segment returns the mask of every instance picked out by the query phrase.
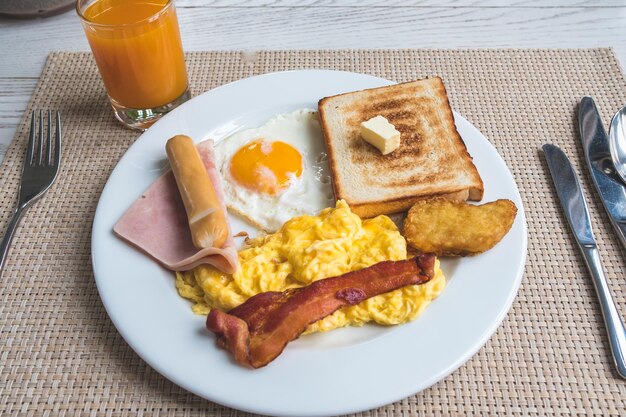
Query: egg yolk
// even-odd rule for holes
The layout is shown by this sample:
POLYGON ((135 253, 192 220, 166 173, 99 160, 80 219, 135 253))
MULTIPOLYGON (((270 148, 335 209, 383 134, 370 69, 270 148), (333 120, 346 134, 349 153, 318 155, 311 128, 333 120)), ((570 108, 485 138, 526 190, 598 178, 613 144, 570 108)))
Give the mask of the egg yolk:
POLYGON ((230 172, 233 178, 242 186, 261 193, 273 195, 288 187, 292 178, 302 176, 302 157, 299 151, 290 145, 280 141, 272 142, 258 139, 240 148, 232 157, 230 163, 230 172))

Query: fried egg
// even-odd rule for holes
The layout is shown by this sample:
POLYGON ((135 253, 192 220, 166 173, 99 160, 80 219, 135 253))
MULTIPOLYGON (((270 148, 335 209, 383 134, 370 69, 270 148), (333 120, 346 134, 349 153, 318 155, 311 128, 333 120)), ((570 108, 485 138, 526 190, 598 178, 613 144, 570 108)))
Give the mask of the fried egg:
POLYGON ((221 176, 227 205, 230 210, 242 216, 258 227, 269 233, 277 231, 284 222, 295 216, 316 214, 323 209, 334 205, 334 197, 331 184, 326 151, 316 111, 309 109, 300 109, 295 111, 275 116, 259 127, 243 130, 217 143, 215 149, 216 163, 221 176))

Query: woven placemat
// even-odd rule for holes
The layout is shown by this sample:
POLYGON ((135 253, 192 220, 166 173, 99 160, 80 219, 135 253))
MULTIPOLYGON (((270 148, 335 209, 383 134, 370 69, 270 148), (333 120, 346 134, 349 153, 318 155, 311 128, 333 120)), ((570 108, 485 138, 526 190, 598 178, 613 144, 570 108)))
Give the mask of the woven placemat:
MULTIPOLYGON (((552 142, 564 149, 582 175, 605 268, 622 314, 626 313, 626 285, 622 280, 626 265, 622 251, 587 175, 577 132, 576 107, 582 95, 594 95, 606 123, 612 113, 626 102, 626 80, 611 49, 573 50, 434 50, 219 52, 198 52, 187 54, 192 90, 196 94, 225 83, 260 73, 289 69, 326 68, 368 73, 400 82, 440 74, 446 83, 453 107, 485 134, 509 166, 520 189, 528 221, 529 249, 523 284, 510 312, 491 340, 459 370, 428 389, 403 401, 363 414, 371 416, 412 415, 541 416, 575 415, 586 416, 623 416, 626 412, 626 381, 620 380, 613 369, 600 311, 590 279, 557 203, 539 145, 552 142)), ((16 236, 0 284, 0 415, 179 416, 243 415, 190 394, 152 370, 126 344, 111 323, 101 303, 93 280, 90 255, 90 230, 99 194, 116 163, 138 134, 123 128, 114 120, 92 58, 88 53, 53 53, 48 60, 29 107, 60 109, 64 125, 63 164, 59 179, 43 199, 27 213, 16 236)), ((23 120, 0 169, 0 231, 6 227, 15 197, 28 131, 28 119, 23 120)))

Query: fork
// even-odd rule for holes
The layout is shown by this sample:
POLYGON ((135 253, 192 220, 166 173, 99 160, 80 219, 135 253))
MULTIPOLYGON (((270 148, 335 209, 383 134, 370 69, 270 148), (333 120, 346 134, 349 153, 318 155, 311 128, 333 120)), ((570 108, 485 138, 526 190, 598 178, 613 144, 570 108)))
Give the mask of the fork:
POLYGON ((44 110, 39 110, 39 121, 37 130, 37 111, 33 111, 30 128, 29 139, 18 192, 18 202, 0 245, 0 273, 1 275, 9 247, 16 229, 24 212, 50 188, 57 176, 60 164, 61 154, 61 126, 60 113, 56 111, 56 121, 55 132, 53 141, 51 122, 52 118, 52 111, 47 110, 47 129, 44 141, 44 110))

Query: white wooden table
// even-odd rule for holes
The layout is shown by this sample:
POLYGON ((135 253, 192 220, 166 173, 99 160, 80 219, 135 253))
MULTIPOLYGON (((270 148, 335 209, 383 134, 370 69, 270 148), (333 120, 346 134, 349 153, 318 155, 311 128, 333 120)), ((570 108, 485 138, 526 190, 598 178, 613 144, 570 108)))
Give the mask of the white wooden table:
MULTIPOLYGON (((178 15, 185 50, 275 49, 360 48, 421 48, 532 47, 562 47, 567 48, 605 46, 614 47, 621 62, 626 62, 626 0, 443 0, 177 0, 178 15)), ((71 10, 65 14, 37 20, 12 20, 0 18, 0 133, 0 161, 4 155, 32 93, 48 53, 55 50, 88 51, 88 46, 78 18, 71 10)))

